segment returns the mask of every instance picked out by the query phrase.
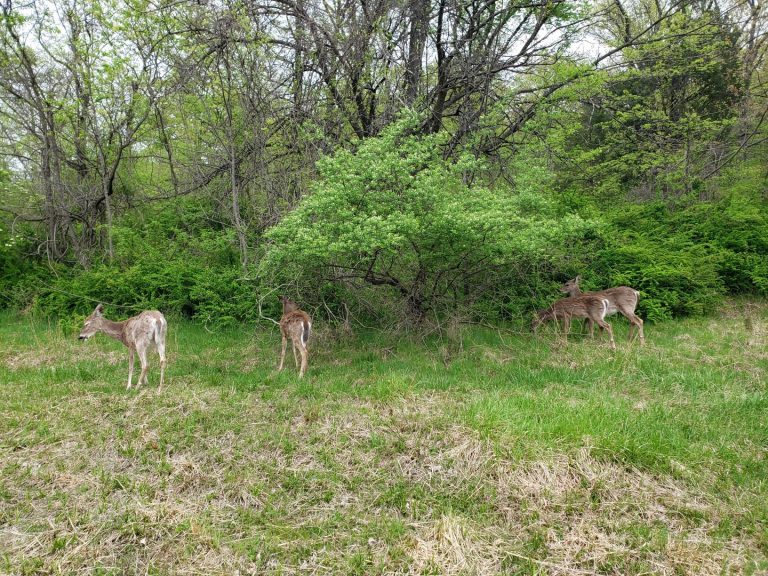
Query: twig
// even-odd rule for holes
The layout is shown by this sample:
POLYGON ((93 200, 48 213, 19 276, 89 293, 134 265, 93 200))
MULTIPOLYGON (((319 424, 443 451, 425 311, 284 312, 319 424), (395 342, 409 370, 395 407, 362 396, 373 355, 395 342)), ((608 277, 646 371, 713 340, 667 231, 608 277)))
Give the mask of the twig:
POLYGON ((282 288, 282 284, 264 294, 259 297, 257 306, 258 308, 259 318, 264 320, 268 320, 274 324, 279 326, 279 322, 269 317, 263 315, 262 308, 262 303, 265 297, 275 292, 280 288, 282 288))

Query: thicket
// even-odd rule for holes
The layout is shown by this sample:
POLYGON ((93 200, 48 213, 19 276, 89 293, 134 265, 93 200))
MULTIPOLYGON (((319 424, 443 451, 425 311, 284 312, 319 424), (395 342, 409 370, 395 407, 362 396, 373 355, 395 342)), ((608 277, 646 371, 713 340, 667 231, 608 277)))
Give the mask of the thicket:
POLYGON ((0 258, 16 262, 16 267, 7 269, 8 274, 3 274, 4 289, 10 296, 4 301, 17 308, 29 307, 46 314, 65 317, 89 312, 99 301, 113 307, 112 314, 123 316, 154 307, 175 315, 217 323, 252 320, 258 315, 254 302, 254 284, 244 276, 233 240, 233 232, 208 218, 210 206, 205 199, 190 197, 172 207, 159 205, 152 210, 138 212, 120 219, 112 229, 115 257, 111 263, 106 262, 86 268, 74 266, 52 265, 42 262, 26 264, 12 245, 0 254, 0 258))
POLYGON ((378 138, 368 140, 355 152, 340 152, 319 163, 320 175, 310 194, 277 225, 255 240, 254 264, 243 270, 233 230, 210 219, 212 208, 207 198, 191 196, 170 206, 162 204, 121 217, 112 228, 115 260, 86 268, 49 264, 24 257, 31 246, 2 230, 2 307, 27 308, 58 316, 83 315, 100 301, 114 306, 114 316, 124 316, 148 307, 210 323, 255 322, 262 315, 278 316, 277 293, 286 292, 325 318, 340 320, 349 312, 359 319, 388 325, 406 320, 443 319, 452 315, 484 321, 526 321, 532 310, 560 297, 557 286, 567 279, 581 273, 585 290, 625 284, 641 290, 640 314, 650 321, 711 312, 725 295, 768 295, 768 213, 759 165, 741 166, 723 176, 717 197, 706 201, 624 203, 601 212, 594 203, 580 201, 580 207, 547 186, 528 187, 530 182, 547 183, 542 167, 531 163, 519 186, 498 186, 492 190, 478 183, 478 160, 442 161, 442 137, 411 135, 399 124, 378 138), (476 175, 476 182, 466 183, 469 171, 476 175))

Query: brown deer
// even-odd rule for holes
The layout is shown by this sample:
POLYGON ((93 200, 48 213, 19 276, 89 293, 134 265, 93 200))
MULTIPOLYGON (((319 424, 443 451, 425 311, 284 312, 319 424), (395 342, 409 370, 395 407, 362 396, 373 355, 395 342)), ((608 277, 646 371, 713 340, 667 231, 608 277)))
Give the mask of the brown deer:
POLYGON ((306 371, 308 363, 308 355, 307 344, 311 331, 312 324, 310 316, 306 312, 302 311, 296 303, 284 296, 279 296, 283 307, 283 314, 279 322, 282 338, 282 346, 279 367, 279 372, 283 369, 285 353, 288 339, 292 341, 293 352, 296 365, 298 368, 299 364, 297 354, 297 347, 301 357, 301 364, 299 377, 303 377, 306 371))
POLYGON ((610 339, 610 345, 612 349, 616 348, 611 325, 604 320, 609 308, 609 302, 607 298, 595 296, 590 294, 580 296, 561 299, 553 303, 549 308, 537 311, 532 323, 532 328, 535 333, 542 323, 552 320, 556 322, 562 320, 564 325, 564 332, 566 343, 572 318, 586 318, 608 332, 610 339))
MULTIPOLYGON (((574 279, 568 281, 560 288, 561 292, 569 294, 570 297, 576 297, 587 294, 605 298, 609 301, 608 316, 619 312, 630 321, 629 337, 630 341, 633 337, 635 329, 638 333, 642 345, 644 342, 643 320, 634 313, 638 303, 639 292, 632 288, 625 286, 621 286, 593 292, 583 293, 580 289, 579 284, 581 277, 577 275, 574 279)), ((590 336, 593 337, 594 327, 593 322, 587 318, 589 324, 590 336)))
POLYGON ((103 317, 104 306, 100 303, 86 320, 79 335, 79 339, 85 340, 100 332, 118 340, 124 344, 129 350, 129 372, 127 389, 131 389, 134 364, 134 354, 138 354, 141 366, 141 372, 137 385, 146 384, 148 365, 147 354, 152 345, 156 348, 160 358, 161 375, 158 391, 162 389, 164 381, 164 372, 166 364, 165 347, 165 341, 167 330, 167 323, 162 313, 158 311, 145 311, 122 322, 111 321, 103 317))

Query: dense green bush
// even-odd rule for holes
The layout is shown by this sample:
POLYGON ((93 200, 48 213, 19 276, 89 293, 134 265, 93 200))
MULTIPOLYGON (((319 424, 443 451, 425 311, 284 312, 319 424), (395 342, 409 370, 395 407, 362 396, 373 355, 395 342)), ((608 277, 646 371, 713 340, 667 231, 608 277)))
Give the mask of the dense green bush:
POLYGON ((471 157, 448 163, 442 156, 442 136, 408 136, 408 122, 364 142, 356 153, 341 152, 319 163, 321 176, 312 193, 263 238, 264 252, 252 252, 253 269, 242 270, 233 231, 208 217, 213 207, 191 197, 133 212, 116 220, 111 232, 115 250, 112 262, 98 261, 88 268, 52 264, 34 259, 35 246, 0 225, 0 308, 30 308, 71 320, 90 312, 98 301, 113 307, 108 314, 122 318, 140 309, 157 308, 167 313, 217 324, 258 320, 260 299, 266 316, 279 317, 278 293, 286 293, 314 313, 334 320, 351 315, 374 325, 389 325, 418 314, 431 318, 453 314, 487 322, 526 320, 533 309, 543 307, 560 297, 559 284, 580 273, 585 291, 625 284, 641 291, 639 315, 651 321, 712 312, 726 294, 768 295, 768 213, 759 170, 727 173, 714 200, 683 199, 673 205, 663 202, 619 203, 607 208, 590 202, 575 189, 559 192, 545 164, 532 156, 514 165, 515 178, 510 186, 482 186, 483 166, 471 157))
POLYGON ((673 239, 651 240, 643 236, 636 236, 630 239, 624 239, 623 243, 604 249, 596 256, 591 273, 587 273, 584 289, 596 289, 627 284, 641 292, 638 308, 640 316, 652 321, 667 319, 678 316, 697 315, 712 312, 720 302, 723 291, 722 282, 717 272, 719 258, 711 253, 705 246, 677 242, 673 239))
MULTIPOLYGON (((534 186, 521 186, 512 192, 501 188, 492 191, 479 183, 467 183, 483 171, 476 158, 464 155, 453 161, 443 159, 444 135, 411 135, 412 119, 407 119, 385 131, 381 137, 365 140, 355 153, 343 151, 319 163, 320 178, 312 193, 266 235, 271 242, 259 270, 276 284, 295 283, 307 300, 317 294, 320 287, 330 283, 346 287, 379 287, 379 298, 401 302, 404 315, 418 321, 428 314, 441 314, 471 305, 489 291, 496 291, 510 280, 510 271, 560 259, 568 246, 576 245, 598 225, 573 213, 563 213, 534 186)), ((356 290, 347 290, 347 296, 355 300, 356 290)))
POLYGON ((0 309, 22 309, 28 307, 33 301, 51 274, 57 270, 66 271, 63 265, 48 269, 35 259, 24 255, 36 251, 31 242, 22 235, 11 233, 6 226, 0 223, 0 309))
POLYGON ((717 271, 725 287, 730 294, 768 294, 768 205, 757 195, 747 196, 733 191, 718 201, 696 204, 687 209, 673 219, 672 226, 678 234, 685 233, 695 242, 710 246, 717 257, 718 265, 717 271))
MULTIPOLYGON (((62 317, 85 314, 91 311, 98 301, 113 307, 108 313, 116 317, 124 317, 142 309, 159 309, 168 314, 200 319, 207 322, 222 323, 251 319, 257 316, 257 294, 252 283, 245 278, 235 249, 232 232, 224 228, 214 229, 204 220, 200 206, 194 199, 187 199, 176 211, 164 210, 123 219, 112 228, 115 256, 113 263, 100 263, 88 268, 59 266, 54 274, 47 273, 46 281, 35 286, 34 297, 28 298, 38 311, 62 317)), ((28 284, 35 282, 35 275, 29 271, 22 275, 28 284)))
POLYGON ((742 191, 724 192, 719 199, 703 202, 698 200, 673 207, 661 202, 625 205, 607 215, 612 222, 611 243, 596 254, 585 275, 593 288, 627 283, 641 291, 640 309, 642 314, 652 320, 711 312, 726 294, 768 294, 768 218, 765 204, 755 189, 749 196, 742 191))

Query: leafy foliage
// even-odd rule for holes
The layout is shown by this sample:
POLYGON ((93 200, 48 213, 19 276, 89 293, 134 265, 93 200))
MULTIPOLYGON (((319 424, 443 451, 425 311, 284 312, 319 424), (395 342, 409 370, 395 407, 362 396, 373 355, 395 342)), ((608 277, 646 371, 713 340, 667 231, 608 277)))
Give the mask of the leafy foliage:
POLYGON ((597 289, 607 286, 629 285, 641 292, 638 309, 641 316, 652 321, 690 315, 699 315, 713 311, 720 302, 723 289, 722 283, 717 273, 717 259, 703 246, 698 246, 675 238, 655 241, 638 234, 620 245, 608 248, 599 253, 594 263, 594 270, 601 281, 593 287, 597 289))
POLYGON ((509 192, 466 183, 482 168, 475 158, 464 156, 455 161, 444 160, 442 135, 421 136, 410 133, 414 119, 404 120, 387 130, 381 137, 366 140, 355 153, 342 151, 320 163, 320 180, 311 195, 266 235, 272 242, 261 265, 261 272, 279 282, 297 282, 308 296, 323 282, 354 286, 362 283, 385 287, 389 295, 403 300, 410 315, 418 320, 429 311, 439 312, 475 301, 483 292, 502 283, 511 267, 519 267, 522 262, 548 262, 562 253, 562 247, 590 233, 596 225, 573 214, 558 214, 555 206, 531 186, 509 192))
POLYGON ((253 320, 261 302, 267 315, 279 314, 276 298, 263 297, 280 289, 327 316, 367 315, 379 323, 452 314, 484 321, 515 320, 561 296, 558 285, 579 273, 588 289, 627 284, 642 290, 640 312, 648 320, 710 312, 726 294, 768 295, 768 227, 765 191, 764 98, 757 86, 765 65, 764 12, 681 3, 659 13, 659 6, 627 3, 479 6, 424 3, 350 5, 326 21, 312 20, 320 3, 293 10, 286 30, 271 19, 291 4, 246 5, 236 1, 225 14, 205 3, 153 11, 103 0, 54 12, 7 4, 2 10, 0 89, 4 122, 0 174, 0 307, 40 309, 63 317, 84 313, 100 300, 127 312, 149 307, 211 323, 253 320), (589 21, 601 55, 585 60, 570 49, 589 21), (409 51, 392 50, 405 33, 409 51), (397 116, 404 103, 419 111, 397 116), (543 27, 523 25, 533 14, 543 27))
POLYGON ((730 25, 715 14, 699 14, 679 12, 659 25, 648 42, 622 51, 626 65, 615 71, 603 71, 585 78, 559 94, 557 102, 536 120, 531 128, 541 133, 546 129, 546 138, 555 151, 561 180, 565 186, 577 186, 583 193, 614 201, 628 196, 648 200, 680 196, 701 189, 704 180, 713 174, 721 150, 712 144, 726 135, 736 122, 742 81, 734 47, 737 38, 730 25))
POLYGON ((117 260, 111 265, 103 264, 87 269, 62 269, 62 273, 39 291, 36 306, 45 312, 61 316, 86 313, 92 309, 95 302, 103 302, 122 309, 114 315, 126 316, 143 309, 159 309, 167 313, 218 323, 254 318, 256 306, 252 286, 243 279, 232 231, 212 228, 205 220, 205 204, 190 198, 179 212, 162 210, 143 221, 129 218, 112 228, 117 260))

